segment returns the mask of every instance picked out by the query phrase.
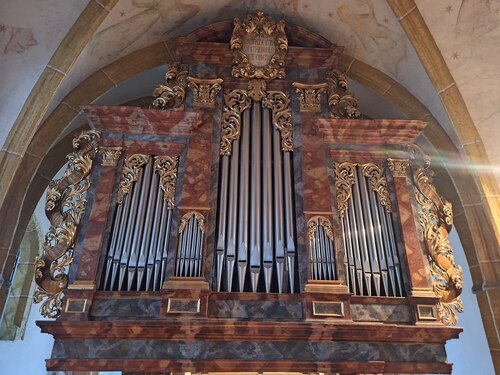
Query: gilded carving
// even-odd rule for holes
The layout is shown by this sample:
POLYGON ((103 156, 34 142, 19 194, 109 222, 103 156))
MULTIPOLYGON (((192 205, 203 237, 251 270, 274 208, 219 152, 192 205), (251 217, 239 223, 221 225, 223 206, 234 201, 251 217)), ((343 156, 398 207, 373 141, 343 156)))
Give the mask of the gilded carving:
POLYGON ((176 62, 169 64, 164 83, 157 86, 154 91, 152 96, 155 98, 152 103, 152 107, 158 109, 171 109, 175 111, 184 111, 184 102, 186 90, 186 79, 188 72, 188 65, 187 65, 176 62))
POLYGON ((118 162, 120 156, 122 152, 122 148, 120 147, 100 147, 99 153, 101 154, 102 159, 101 164, 104 166, 116 166, 118 162))
POLYGON ((348 82, 346 74, 336 69, 327 72, 325 80, 326 80, 328 87, 328 103, 330 111, 330 117, 335 118, 358 118, 362 115, 357 108, 358 104, 358 99, 352 94, 348 92, 348 82))
POLYGON ((460 296, 463 287, 462 268, 455 264, 453 253, 448 237, 453 225, 452 209, 451 204, 438 194, 432 182, 432 173, 430 169, 430 159, 416 146, 412 146, 412 164, 413 178, 416 189, 416 198, 420 208, 418 215, 419 220, 424 236, 424 244, 429 262, 430 270, 434 280, 433 288, 436 295, 440 297, 437 307, 438 316, 445 325, 455 325, 458 320, 457 312, 463 312, 463 304, 460 296))
POLYGON ((281 143, 283 151, 293 151, 293 136, 292 113, 289 96, 283 92, 279 91, 270 91, 262 101, 263 107, 271 109, 272 115, 272 124, 281 132, 281 143))
POLYGON ((37 304, 45 299, 41 306, 40 311, 44 317, 53 318, 58 316, 62 308, 62 293, 68 284, 67 270, 73 259, 73 247, 76 237, 77 228, 84 213, 86 201, 86 192, 90 186, 89 177, 93 162, 99 150, 97 144, 100 137, 100 132, 94 131, 87 131, 79 134, 73 141, 74 151, 67 156, 68 164, 63 177, 50 183, 48 188, 46 206, 46 214, 51 224, 43 246, 43 255, 35 259, 35 281, 38 287, 33 299, 37 304))
POLYGON ((222 87, 221 85, 223 80, 219 78, 213 79, 201 79, 193 77, 188 77, 188 87, 192 90, 193 96, 193 107, 198 108, 215 108, 215 99, 222 87))
POLYGON ((266 94, 266 84, 265 80, 259 79, 253 79, 255 80, 250 80, 248 83, 248 95, 255 101, 260 101, 265 98, 266 94))
POLYGON ((154 166, 153 164, 154 171, 158 173, 160 177, 160 186, 164 193, 164 200, 167 204, 167 209, 172 210, 174 209, 175 190, 177 177, 178 157, 171 157, 166 155, 164 156, 155 156, 154 159, 154 166))
POLYGON ((183 232, 189 220, 193 217, 197 222, 198 227, 202 233, 205 233, 205 221, 204 216, 200 213, 196 211, 192 211, 183 215, 183 216, 180 222, 178 232, 179 234, 183 232))
POLYGON ((322 97, 326 90, 328 86, 326 83, 314 84, 305 84, 294 82, 292 84, 298 97, 300 105, 300 112, 321 112, 321 101, 322 97))
POLYGON ((352 195, 352 187, 355 182, 356 164, 348 162, 341 163, 334 163, 335 183, 336 190, 337 206, 339 213, 339 217, 344 217, 346 211, 348 207, 348 202, 352 195))
POLYGON ((389 169, 394 177, 406 177, 408 172, 409 165, 409 161, 405 159, 394 159, 388 158, 387 160, 389 169))
POLYGON ((330 221, 326 218, 322 216, 313 216, 308 222, 308 237, 309 241, 313 241, 315 232, 317 231, 319 227, 322 227, 325 232, 325 233, 329 239, 333 242, 334 238, 334 236, 332 226, 330 221))
POLYGON ((232 91, 226 90, 224 96, 225 103, 222 116, 220 150, 220 155, 231 155, 232 145, 232 141, 239 139, 241 131, 241 113, 251 107, 251 100, 248 94, 245 90, 234 90, 232 91))
POLYGON ((117 195, 117 203, 119 204, 123 203, 124 197, 130 192, 133 183, 137 181, 140 177, 143 165, 149 162, 151 156, 142 154, 132 154, 126 158, 123 166, 121 178, 119 183, 119 187, 117 195))
POLYGON ((392 207, 388 189, 387 180, 385 176, 383 167, 378 166, 372 163, 366 163, 360 165, 361 169, 363 175, 368 178, 371 187, 378 195, 380 204, 385 206, 386 210, 388 213, 392 212, 392 207))
POLYGON ((276 23, 271 17, 266 15, 261 11, 257 11, 257 13, 249 15, 244 20, 234 19, 234 27, 230 43, 230 47, 233 54, 233 64, 232 73, 233 77, 274 79, 285 77, 285 59, 288 47, 288 41, 285 32, 285 22, 282 20, 276 23))

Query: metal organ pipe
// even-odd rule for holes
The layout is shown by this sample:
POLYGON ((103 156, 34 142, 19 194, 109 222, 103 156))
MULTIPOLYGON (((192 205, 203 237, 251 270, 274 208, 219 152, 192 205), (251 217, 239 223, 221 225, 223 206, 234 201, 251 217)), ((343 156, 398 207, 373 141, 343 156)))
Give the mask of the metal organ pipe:
POLYGON ((274 128, 272 129, 273 137, 273 142, 274 180, 274 227, 275 247, 278 287, 278 292, 282 293, 283 290, 285 270, 285 246, 283 220, 283 182, 282 159, 282 153, 280 143, 280 132, 274 128))

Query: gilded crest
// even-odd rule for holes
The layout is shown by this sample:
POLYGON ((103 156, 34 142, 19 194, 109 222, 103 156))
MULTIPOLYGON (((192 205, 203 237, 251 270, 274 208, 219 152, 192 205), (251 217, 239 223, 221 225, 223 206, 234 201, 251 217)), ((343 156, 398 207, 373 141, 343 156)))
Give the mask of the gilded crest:
POLYGON ((235 77, 272 79, 285 77, 285 58, 288 48, 288 41, 285 32, 285 23, 283 20, 276 22, 270 16, 266 15, 261 11, 256 11, 258 13, 249 15, 244 20, 234 19, 234 30, 229 44, 233 54, 233 62, 232 75, 235 77))

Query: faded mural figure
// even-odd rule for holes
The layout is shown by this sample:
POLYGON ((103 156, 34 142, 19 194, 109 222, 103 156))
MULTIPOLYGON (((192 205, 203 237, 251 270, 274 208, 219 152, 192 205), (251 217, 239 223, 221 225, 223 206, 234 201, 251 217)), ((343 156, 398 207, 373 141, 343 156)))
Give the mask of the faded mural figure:
POLYGON ((21 54, 31 47, 37 45, 38 43, 33 34, 33 30, 28 28, 18 27, 13 27, 4 25, 0 25, 0 42, 4 47, 3 52, 6 54, 12 54, 14 53, 21 54))
POLYGON ((200 10, 199 6, 184 3, 180 1, 150 0, 132 0, 133 7, 144 9, 138 13, 115 24, 97 33, 94 40, 94 45, 91 52, 92 55, 100 57, 104 56, 113 57, 117 57, 124 50, 135 42, 149 30, 159 21, 163 24, 171 26, 162 32, 165 38, 181 26, 188 20, 195 16, 200 10), (115 40, 111 46, 105 42, 111 39, 115 40), (114 38, 109 36, 114 34, 114 38))
POLYGON ((391 56, 385 59, 381 62, 387 70, 395 76, 398 76, 398 63, 406 59, 406 43, 404 35, 395 32, 377 21, 371 1, 365 0, 358 0, 338 7, 337 12, 339 19, 353 31, 355 37, 361 44, 354 42, 357 48, 361 48, 371 51, 378 51, 378 56, 391 56), (384 61, 393 61, 396 63, 390 65, 384 64, 384 61))
POLYGON ((459 10, 455 28, 457 35, 472 38, 483 36, 486 33, 498 27, 500 23, 500 19, 493 14, 489 0, 462 0, 459 10))

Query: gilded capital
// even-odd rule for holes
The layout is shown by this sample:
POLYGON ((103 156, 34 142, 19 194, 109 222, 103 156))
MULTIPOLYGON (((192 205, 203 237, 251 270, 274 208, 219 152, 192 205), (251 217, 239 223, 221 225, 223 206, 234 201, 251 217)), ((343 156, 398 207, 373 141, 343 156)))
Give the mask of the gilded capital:
POLYGON ((326 91, 328 85, 327 83, 313 84, 304 84, 297 82, 293 82, 292 84, 299 99, 300 107, 300 112, 321 112, 321 100, 323 95, 326 91))
POLYGON ((122 152, 122 148, 120 147, 100 147, 99 151, 101 156, 101 164, 104 166, 116 166, 118 162, 120 156, 122 152))
POLYGON ((407 159, 393 159, 389 158, 387 159, 388 163, 388 166, 394 178, 395 177, 406 177, 409 166, 409 160, 407 159))
POLYGON ((222 87, 221 85, 223 80, 219 78, 213 79, 201 79, 193 77, 188 77, 188 87, 192 90, 193 96, 193 107, 202 108, 215 108, 215 100, 217 95, 220 91, 222 87))

